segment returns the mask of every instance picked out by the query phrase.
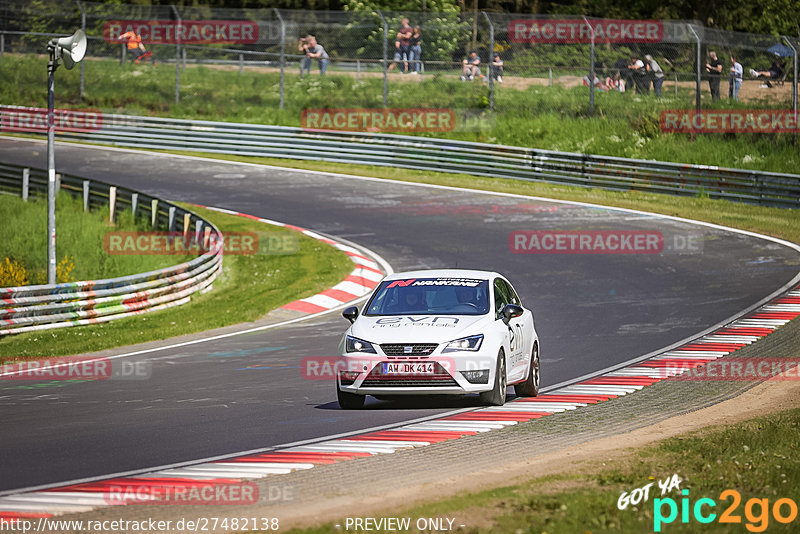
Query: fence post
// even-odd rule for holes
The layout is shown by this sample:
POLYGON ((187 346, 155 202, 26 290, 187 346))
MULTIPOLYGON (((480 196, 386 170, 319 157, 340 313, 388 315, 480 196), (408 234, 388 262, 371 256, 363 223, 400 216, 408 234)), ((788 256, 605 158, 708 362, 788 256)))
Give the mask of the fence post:
POLYGON ((389 31, 387 22, 380 10, 376 10, 381 19, 383 27, 384 33, 382 57, 383 71, 383 105, 385 108, 388 104, 388 66, 387 62, 388 54, 388 33, 389 31))
POLYGON ((168 229, 169 233, 174 231, 175 216, 176 209, 175 206, 170 206, 168 212, 168 229))
POLYGON ((82 184, 83 188, 83 212, 89 212, 90 188, 90 180, 83 180, 82 184))
POLYGON ((699 114, 701 107, 701 40, 691 24, 687 25, 696 40, 696 109, 699 114))
POLYGON ((184 45, 181 50, 182 62, 182 70, 185 70, 186 67, 187 57, 186 47, 184 45))
MULTIPOLYGON (((84 97, 85 87, 85 62, 81 61, 80 64, 80 85, 79 96, 82 101, 84 97)), ((81 28, 85 35, 86 29, 86 14, 82 4, 81 0, 76 0, 79 9, 81 14, 81 28)))
POLYGON ((676 98, 678 95, 678 74, 676 71, 674 74, 675 79, 674 90, 674 91, 676 98))
POLYGON ((552 67, 548 67, 548 82, 549 80, 548 86, 552 88, 553 82, 552 67))
POLYGON ((358 58, 356 59, 357 65, 357 82, 360 81, 360 74, 361 70, 360 65, 360 58, 358 58))
POLYGON ((241 76, 243 72, 243 59, 244 55, 243 54, 239 54, 239 75, 241 76))
POLYGON ((589 76, 590 98, 590 113, 593 113, 594 109, 595 85, 594 81, 595 77, 595 30, 586 17, 582 17, 590 30, 590 67, 589 76))
POLYGON ((495 97, 495 91, 493 71, 494 43, 495 45, 494 27, 488 15, 485 11, 481 11, 489 27, 490 39, 490 46, 488 64, 489 88, 490 93, 489 100, 489 109, 494 111, 495 97))
POLYGON ((4 33, 0 33, 0 56, 4 56, 5 46, 5 35, 4 33))
POLYGON ((29 195, 29 186, 30 168, 24 168, 22 172, 22 200, 27 202, 29 195))
POLYGON ((281 27, 281 43, 280 66, 280 94, 279 109, 283 109, 284 105, 284 94, 285 72, 285 22, 278 9, 276 7, 274 11, 279 20, 281 27))
POLYGON ((791 80, 792 86, 792 103, 795 127, 794 138, 795 142, 797 141, 798 133, 798 52, 796 47, 791 42, 788 36, 782 36, 784 40, 793 51, 793 79, 791 80))
POLYGON ((132 214, 134 221, 135 221, 137 209, 138 207, 138 193, 132 193, 131 196, 131 208, 132 214))
POLYGON ((120 65, 124 66, 126 62, 126 55, 127 47, 125 43, 124 43, 120 46, 122 47, 120 65))
POLYGON ((171 5, 172 10, 177 20, 176 34, 177 38, 176 49, 176 69, 175 92, 175 103, 178 103, 180 98, 180 76, 181 56, 180 52, 181 46, 181 40, 180 36, 182 31, 182 21, 179 13, 175 5, 171 5))

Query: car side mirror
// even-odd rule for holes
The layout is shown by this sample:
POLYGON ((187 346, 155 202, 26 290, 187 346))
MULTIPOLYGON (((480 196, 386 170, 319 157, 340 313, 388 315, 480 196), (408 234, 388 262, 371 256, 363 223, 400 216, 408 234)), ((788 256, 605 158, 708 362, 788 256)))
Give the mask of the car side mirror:
POLYGON ((524 312, 524 310, 521 306, 514 304, 508 304, 502 309, 503 321, 506 324, 508 324, 512 318, 521 316, 524 312))
POLYGON ((357 306, 352 306, 343 310, 342 315, 345 318, 350 321, 352 325, 357 317, 359 312, 357 306))

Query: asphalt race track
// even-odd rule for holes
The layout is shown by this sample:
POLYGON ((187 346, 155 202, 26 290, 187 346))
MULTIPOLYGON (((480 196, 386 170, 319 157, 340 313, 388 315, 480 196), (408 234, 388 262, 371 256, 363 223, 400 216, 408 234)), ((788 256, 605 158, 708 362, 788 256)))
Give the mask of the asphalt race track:
MULTIPOLYGON (((650 216, 568 204, 278 169, 57 144, 56 170, 134 188, 167 199, 217 206, 293 224, 357 242, 380 254, 396 269, 459 267, 498 270, 510 277, 526 305, 533 308, 542 345, 543 386, 564 382, 659 349, 701 331, 753 305, 788 282, 797 273, 800 255, 788 247, 750 236, 650 216), (516 230, 656 230, 663 233, 667 250, 660 254, 515 254, 509 249, 509 234, 516 230), (675 251, 690 238, 700 243, 699 249, 675 251)), ((370 402, 364 411, 339 411, 332 383, 303 379, 299 361, 306 356, 332 356, 347 323, 337 312, 311 320, 262 332, 132 357, 152 361, 152 377, 147 380, 47 384, 0 382, 3 430, 0 434, 0 491, 10 490, 134 470, 289 443, 428 416, 476 403, 469 399, 429 399, 425 402, 370 402)), ((45 167, 45 143, 0 138, 0 162, 45 167)))

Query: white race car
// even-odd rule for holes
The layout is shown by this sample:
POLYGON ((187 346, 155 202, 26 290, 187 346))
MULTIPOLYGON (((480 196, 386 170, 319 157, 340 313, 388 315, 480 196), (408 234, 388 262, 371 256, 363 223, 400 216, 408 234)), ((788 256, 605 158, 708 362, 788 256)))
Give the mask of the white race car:
POLYGON ((345 409, 361 409, 368 394, 380 398, 391 398, 397 395, 462 394, 479 393, 483 404, 500 406, 505 403, 507 386, 514 384, 516 396, 537 396, 540 382, 539 345, 532 312, 524 307, 512 285, 501 274, 485 271, 450 269, 396 273, 385 278, 373 292, 362 313, 355 307, 346 308, 342 315, 352 323, 341 340, 339 348, 341 359, 337 374, 337 395, 340 406, 345 409))

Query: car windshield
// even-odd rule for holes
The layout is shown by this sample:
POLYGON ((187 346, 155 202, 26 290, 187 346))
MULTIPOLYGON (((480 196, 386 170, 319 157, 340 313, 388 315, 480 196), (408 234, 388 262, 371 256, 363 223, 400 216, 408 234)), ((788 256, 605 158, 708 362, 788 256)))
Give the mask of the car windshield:
POLYGON ((366 306, 364 315, 369 316, 418 314, 436 315, 441 314, 456 315, 482 315, 489 312, 489 285, 487 280, 460 278, 439 278, 421 278, 384 281, 366 306))

